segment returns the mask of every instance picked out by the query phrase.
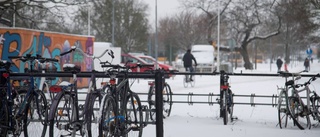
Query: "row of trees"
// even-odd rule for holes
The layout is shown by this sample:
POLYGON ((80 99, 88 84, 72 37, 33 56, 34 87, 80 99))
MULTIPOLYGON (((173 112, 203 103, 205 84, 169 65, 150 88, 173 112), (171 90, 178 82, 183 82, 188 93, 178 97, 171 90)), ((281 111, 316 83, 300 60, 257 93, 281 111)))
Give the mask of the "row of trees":
MULTIPOLYGON (((290 49, 302 49, 306 46, 312 43, 318 43, 318 38, 317 34, 319 25, 316 19, 319 17, 318 10, 320 7, 319 0, 212 0, 180 0, 182 10, 174 15, 158 19, 158 39, 160 52, 168 57, 172 57, 172 53, 177 53, 180 49, 185 50, 194 44, 211 44, 217 41, 217 31, 218 16, 220 20, 220 33, 221 43, 227 46, 226 40, 231 39, 236 41, 236 50, 242 54, 245 64, 245 69, 253 69, 249 57, 248 48, 254 41, 260 52, 269 51, 270 44, 283 46, 284 53, 272 52, 276 55, 285 55, 286 62, 289 63, 290 49)), ((148 5, 138 0, 44 0, 40 1, 26 0, 8 0, 0 2, 0 17, 11 17, 15 13, 16 26, 30 28, 86 35, 90 34, 96 37, 96 41, 107 41, 111 42, 113 38, 112 32, 114 32, 114 45, 122 48, 123 52, 143 52, 147 53, 149 45, 154 38, 154 31, 148 21, 148 5), (88 28, 90 23, 90 33, 88 28)))

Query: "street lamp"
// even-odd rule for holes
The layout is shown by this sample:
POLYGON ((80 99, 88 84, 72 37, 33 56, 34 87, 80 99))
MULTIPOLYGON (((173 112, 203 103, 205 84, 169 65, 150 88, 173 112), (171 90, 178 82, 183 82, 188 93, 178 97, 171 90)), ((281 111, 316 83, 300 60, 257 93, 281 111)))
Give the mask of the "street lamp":
MULTIPOLYGON (((155 57, 157 61, 158 59, 158 38, 157 23, 157 0, 155 0, 155 57)), ((156 65, 155 69, 158 69, 158 62, 156 62, 155 67, 156 65)))
POLYGON ((218 18, 217 33, 217 47, 218 51, 217 56, 218 54, 217 61, 218 61, 217 64, 217 71, 220 72, 220 0, 218 0, 218 18))
POLYGON ((114 42, 114 34, 115 30, 114 28, 115 24, 115 20, 114 22, 115 18, 115 14, 114 11, 115 13, 114 8, 115 4, 115 0, 113 0, 112 5, 112 46, 116 46, 114 44, 115 40, 114 42))

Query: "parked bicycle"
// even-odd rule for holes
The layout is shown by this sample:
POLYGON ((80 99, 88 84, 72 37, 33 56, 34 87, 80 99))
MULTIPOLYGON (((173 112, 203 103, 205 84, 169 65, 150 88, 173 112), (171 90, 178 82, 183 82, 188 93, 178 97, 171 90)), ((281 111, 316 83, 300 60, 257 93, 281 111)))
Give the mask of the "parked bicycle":
POLYGON ((311 83, 311 82, 316 80, 317 79, 315 78, 320 76, 320 74, 313 76, 306 82, 302 84, 296 84, 295 80, 296 81, 301 78, 300 73, 302 72, 296 73, 288 73, 280 72, 281 75, 286 77, 292 76, 292 80, 287 81, 287 78, 286 79, 285 88, 280 88, 280 91, 278 105, 278 114, 279 124, 280 128, 287 127, 288 123, 288 117, 289 117, 293 120, 293 124, 297 126, 300 130, 311 128, 311 123, 309 115, 311 115, 315 120, 319 121, 319 106, 317 105, 319 102, 319 97, 316 93, 315 91, 311 91, 309 87, 311 83), (299 93, 306 91, 306 97, 304 101, 303 100, 299 93), (291 91, 291 95, 289 95, 288 91, 291 91))
POLYGON ((132 136, 141 137, 144 126, 144 122, 141 102, 139 96, 130 89, 130 87, 128 75, 131 68, 141 67, 144 65, 137 64, 137 66, 133 66, 127 67, 129 66, 113 65, 109 63, 101 66, 108 68, 106 74, 110 76, 110 80, 108 86, 108 92, 103 98, 100 110, 101 118, 100 122, 101 126, 99 136, 104 137, 109 137, 132 136), (117 80, 117 76, 122 76, 117 80))
MULTIPOLYGON (((45 136, 47 127, 48 106, 46 98, 43 92, 37 89, 36 85, 34 81, 34 73, 38 73, 34 68, 35 60, 45 60, 58 61, 55 59, 43 58, 39 55, 35 56, 31 56, 31 54, 27 54, 26 56, 9 56, 9 59, 16 59, 29 64, 29 68, 25 68, 25 73, 29 73, 30 76, 26 83, 27 88, 25 89, 18 90, 16 96, 13 96, 10 85, 10 83, 7 84, 8 88, 7 96, 10 102, 9 104, 17 108, 8 107, 10 108, 9 113, 10 120, 8 124, 9 128, 8 129, 12 132, 14 136, 19 136, 23 130, 25 137, 30 136, 45 136)), ((10 82, 10 78, 8 76, 8 82, 10 82)))
MULTIPOLYGON (((163 96, 163 118, 169 117, 171 112, 172 104, 172 91, 170 85, 166 82, 162 82, 164 83, 163 86, 162 94, 163 96)), ((148 99, 149 109, 154 110, 155 108, 155 90, 156 92, 155 86, 155 82, 153 81, 148 81, 149 88, 148 93, 148 99)), ((151 111, 150 114, 150 118, 151 120, 155 120, 155 116, 156 116, 154 111, 151 111)), ((177 72, 177 70, 170 70, 170 74, 171 73, 177 72)))
MULTIPOLYGON (((74 136, 78 135, 90 137, 98 135, 99 129, 99 124, 97 118, 101 100, 103 95, 105 94, 101 88, 96 88, 96 78, 95 76, 96 70, 94 70, 94 62, 93 65, 93 69, 91 72, 91 77, 86 98, 83 105, 79 105, 78 93, 77 84, 77 75, 81 70, 81 68, 72 64, 64 64, 63 68, 65 72, 71 72, 73 76, 73 83, 68 83, 68 81, 66 85, 58 85, 50 87, 50 91, 51 90, 58 93, 55 97, 50 110, 49 121, 50 125, 49 130, 49 137, 62 136, 74 136)), ((60 54, 61 56, 65 55, 74 51, 78 51, 93 61, 97 58, 101 62, 100 58, 104 56, 107 52, 113 59, 113 52, 109 50, 105 50, 100 56, 95 56, 84 53, 82 50, 73 46, 69 51, 60 54)))
POLYGON ((223 90, 219 93, 223 93, 220 95, 220 99, 219 102, 221 107, 222 105, 221 109, 223 120, 224 125, 227 125, 228 121, 230 120, 232 123, 234 119, 233 114, 233 105, 234 107, 233 98, 233 94, 230 88, 229 80, 229 76, 224 70, 220 71, 221 79, 221 83, 220 90, 223 90))
MULTIPOLYGON (((280 91, 278 99, 278 107, 277 105, 278 113, 278 119, 279 123, 278 123, 280 128, 286 128, 288 125, 288 120, 289 116, 291 119, 293 116, 292 111, 289 111, 289 106, 290 108, 289 101, 291 95, 289 95, 289 89, 291 88, 295 81, 300 79, 299 75, 301 74, 297 73, 294 73, 282 72, 283 71, 279 72, 280 76, 285 77, 285 86, 283 87, 278 87, 278 91, 280 91), (292 80, 288 80, 288 76, 292 78, 292 80)), ((292 119, 292 125, 295 121, 295 119, 292 119)))
MULTIPOLYGON (((320 74, 317 74, 309 79, 308 81, 302 84, 296 84, 292 85, 293 90, 292 91, 292 95, 289 101, 290 106, 289 108, 293 115, 293 119, 297 120, 296 121, 296 124, 301 130, 311 128, 311 126, 310 115, 314 117, 314 118, 318 118, 317 116, 319 115, 318 111, 314 109, 316 106, 314 107, 310 106, 313 105, 311 101, 311 95, 316 96, 314 97, 318 96, 315 91, 311 91, 309 87, 309 86, 311 83, 311 82, 316 80, 317 79, 315 78, 320 76, 320 74), (306 100, 302 100, 302 97, 298 94, 302 92, 305 92, 306 94, 306 100)), ((315 119, 318 121, 319 121, 319 119, 315 119)))

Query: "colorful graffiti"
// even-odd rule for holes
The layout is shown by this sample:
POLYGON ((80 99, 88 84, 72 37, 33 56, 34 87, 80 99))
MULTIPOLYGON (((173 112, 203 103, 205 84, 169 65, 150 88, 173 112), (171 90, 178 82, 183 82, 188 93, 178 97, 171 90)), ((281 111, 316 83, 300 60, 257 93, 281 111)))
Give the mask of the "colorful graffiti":
MULTIPOLYGON (((56 68, 60 72, 64 63, 69 63, 75 64, 81 66, 81 71, 90 71, 92 68, 92 61, 84 56, 80 52, 76 52, 60 57, 60 53, 67 51, 72 47, 70 46, 75 46, 81 49, 88 54, 92 55, 93 51, 93 47, 94 37, 83 36, 77 35, 57 33, 53 32, 49 32, 34 30, 18 28, 0 28, 0 59, 9 61, 15 64, 10 68, 14 72, 24 72, 24 69, 27 64, 23 62, 19 61, 15 61, 8 58, 10 56, 23 56, 27 54, 31 54, 33 56, 37 55, 37 54, 47 58, 54 58, 59 59, 59 63, 54 63, 52 67, 56 68)), ((78 78, 78 87, 84 87, 88 85, 88 79, 84 81, 84 78, 78 78)), ((54 82, 57 83, 58 79, 54 82)))

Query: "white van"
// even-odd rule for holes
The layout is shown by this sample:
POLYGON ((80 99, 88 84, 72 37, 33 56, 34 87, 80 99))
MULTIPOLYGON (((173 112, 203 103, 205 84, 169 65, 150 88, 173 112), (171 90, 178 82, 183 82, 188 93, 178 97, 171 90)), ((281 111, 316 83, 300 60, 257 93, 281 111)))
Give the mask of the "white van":
POLYGON ((213 46, 211 45, 193 45, 191 49, 191 52, 196 59, 197 61, 198 66, 196 68, 196 72, 202 72, 209 73, 213 72, 216 68, 214 58, 215 58, 214 56, 215 54, 214 53, 215 51, 213 46))

